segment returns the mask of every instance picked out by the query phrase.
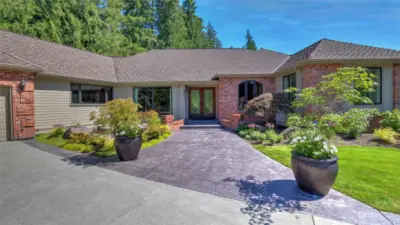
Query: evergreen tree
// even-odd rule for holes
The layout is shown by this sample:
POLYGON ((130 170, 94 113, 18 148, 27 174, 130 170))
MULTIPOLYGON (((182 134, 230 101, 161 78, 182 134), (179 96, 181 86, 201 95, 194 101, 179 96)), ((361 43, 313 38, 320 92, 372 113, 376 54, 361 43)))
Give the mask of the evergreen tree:
POLYGON ((153 4, 153 0, 125 0, 125 4, 122 11, 124 16, 124 19, 121 28, 123 33, 128 39, 131 45, 129 46, 130 54, 141 52, 155 48, 158 46, 158 41, 155 32, 154 28, 155 18, 155 9, 153 4))
POLYGON ((182 8, 185 14, 185 22, 188 32, 188 38, 189 44, 191 48, 202 48, 206 47, 205 38, 203 31, 203 22, 201 18, 197 16, 196 15, 196 10, 197 8, 195 0, 184 0, 182 6, 182 8))
POLYGON ((189 43, 187 35, 187 30, 184 19, 184 14, 183 10, 179 7, 179 0, 156 0, 156 24, 158 35, 158 39, 163 47, 168 48, 189 48, 189 43))
POLYGON ((185 0, 182 7, 179 6, 179 0, 0 0, 0 29, 6 30, 77 48, 111 56, 126 55, 131 55, 151 49, 163 47, 170 48, 221 48, 221 43, 217 38, 215 29, 210 24, 204 32, 202 18, 196 16, 196 7, 195 0, 185 0))
POLYGON ((252 34, 251 36, 250 32, 248 28, 247 31, 245 38, 246 38, 246 43, 244 47, 245 48, 251 50, 257 50, 256 44, 252 37, 252 34))
POLYGON ((206 28, 205 35, 206 43, 206 47, 209 48, 222 48, 222 44, 220 40, 218 38, 217 33, 213 26, 212 26, 210 22, 209 22, 206 28))

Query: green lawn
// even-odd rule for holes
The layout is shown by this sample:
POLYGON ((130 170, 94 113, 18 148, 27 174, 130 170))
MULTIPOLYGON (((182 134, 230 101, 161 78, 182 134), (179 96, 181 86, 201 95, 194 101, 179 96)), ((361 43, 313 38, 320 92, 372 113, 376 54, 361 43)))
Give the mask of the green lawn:
MULTIPOLYGON (((400 213, 400 150, 395 148, 371 147, 360 147, 356 146, 346 147, 339 147, 338 157, 339 155, 339 174, 333 188, 380 210, 397 213, 400 213)), ((254 147, 264 154, 290 168, 291 150, 288 146, 272 146, 254 145, 254 147)))
MULTIPOLYGON (((50 145, 56 146, 70 151, 78 151, 80 150, 67 149, 63 146, 67 147, 68 141, 63 139, 60 135, 60 137, 55 137, 49 138, 49 134, 47 133, 43 133, 45 134, 40 134, 36 135, 35 139, 40 142, 50 145)), ((151 147, 165 140, 165 139, 169 137, 169 135, 167 135, 154 140, 149 141, 142 144, 141 150, 151 147)), ((94 152, 94 154, 100 157, 107 157, 112 156, 117 154, 114 148, 113 150, 106 151, 102 151, 94 152)), ((74 144, 75 146, 78 145, 85 145, 83 144, 74 144)))

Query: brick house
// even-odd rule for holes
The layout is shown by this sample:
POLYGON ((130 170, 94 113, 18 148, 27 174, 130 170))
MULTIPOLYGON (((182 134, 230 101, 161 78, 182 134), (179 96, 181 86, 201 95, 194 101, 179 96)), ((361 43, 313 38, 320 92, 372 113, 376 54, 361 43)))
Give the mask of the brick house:
MULTIPOLYGON (((68 125, 75 122, 90 124, 89 113, 95 110, 98 106, 111 99, 132 97, 135 101, 141 104, 144 110, 153 109, 164 115, 174 115, 175 119, 194 120, 216 119, 223 123, 235 113, 241 113, 246 102, 263 92, 279 92, 288 87, 302 88, 312 86, 319 82, 322 76, 344 66, 360 66, 368 68, 370 72, 376 74, 379 85, 375 93, 368 94, 375 104, 367 107, 375 107, 382 111, 400 107, 400 51, 323 39, 292 55, 266 50, 251 51, 242 49, 177 49, 155 50, 128 57, 108 57, 5 31, 0 31, 0 141, 30 138, 37 132, 42 132, 51 129, 54 124, 68 125)), ((278 122, 283 119, 277 118, 278 122)))

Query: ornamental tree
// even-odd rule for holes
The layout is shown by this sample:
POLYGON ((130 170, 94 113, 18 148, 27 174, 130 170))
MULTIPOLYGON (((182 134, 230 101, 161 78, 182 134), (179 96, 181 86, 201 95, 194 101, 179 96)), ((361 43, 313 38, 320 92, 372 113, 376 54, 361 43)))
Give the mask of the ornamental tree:
POLYGON ((367 71, 367 69, 360 67, 346 67, 337 69, 337 72, 326 75, 322 77, 323 80, 315 86, 302 89, 299 93, 297 88, 290 88, 283 91, 288 92, 293 92, 297 93, 292 105, 297 108, 306 108, 312 106, 313 111, 317 113, 319 116, 330 111, 336 111, 337 108, 347 103, 352 104, 356 103, 363 104, 372 104, 372 102, 369 98, 365 96, 365 93, 374 91, 373 87, 377 84, 374 80, 375 79, 375 75, 367 71))
POLYGON ((279 111, 283 111, 286 112, 290 109, 290 104, 288 100, 283 94, 284 93, 265 93, 249 101, 246 105, 244 109, 245 114, 252 116, 263 116, 265 120, 265 122, 268 122, 269 117, 279 111))

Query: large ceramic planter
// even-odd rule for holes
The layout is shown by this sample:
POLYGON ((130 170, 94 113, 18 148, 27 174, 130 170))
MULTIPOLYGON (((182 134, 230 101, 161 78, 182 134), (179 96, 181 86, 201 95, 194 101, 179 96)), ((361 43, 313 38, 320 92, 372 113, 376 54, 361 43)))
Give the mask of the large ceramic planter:
POLYGON ((141 148, 142 143, 142 139, 140 137, 136 138, 120 137, 115 137, 114 144, 115 148, 120 160, 123 161, 129 161, 134 160, 137 158, 141 148))
POLYGON ((332 159, 324 160, 320 160, 304 157, 296 154, 292 151, 292 157, 291 162, 292 168, 296 181, 300 188, 306 192, 323 196, 328 194, 330 190, 336 179, 338 172, 338 158, 336 157, 332 159))

